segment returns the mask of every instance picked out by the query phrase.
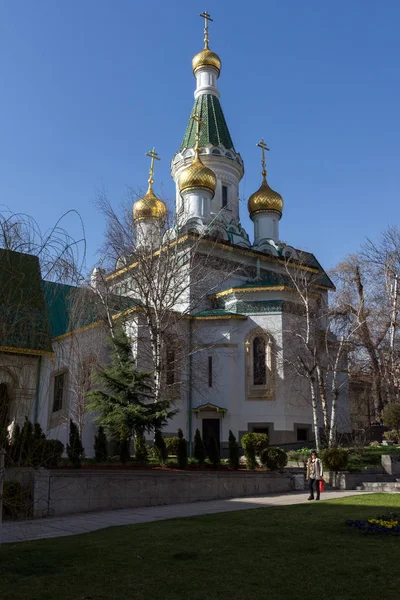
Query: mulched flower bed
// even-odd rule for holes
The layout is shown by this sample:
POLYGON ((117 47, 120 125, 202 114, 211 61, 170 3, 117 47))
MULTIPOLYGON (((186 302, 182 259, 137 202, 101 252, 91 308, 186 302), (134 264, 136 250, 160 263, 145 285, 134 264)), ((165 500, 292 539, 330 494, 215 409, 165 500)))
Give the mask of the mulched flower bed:
POLYGON ((78 469, 71 465, 61 465, 57 467, 57 470, 71 470, 80 471, 84 470, 86 471, 91 470, 102 471, 106 470, 117 471, 153 471, 176 472, 183 472, 187 471, 196 472, 228 472, 251 473, 265 473, 265 470, 259 467, 252 471, 242 468, 235 470, 231 469, 227 466, 214 468, 210 466, 206 467, 200 467, 196 465, 188 465, 187 469, 182 470, 175 466, 147 465, 137 465, 133 464, 123 465, 98 465, 84 464, 78 469))
POLYGON ((400 515, 390 513, 389 515, 377 516, 376 518, 368 519, 367 521, 355 520, 346 520, 346 526, 353 527, 360 529, 364 534, 379 534, 400 535, 400 515))

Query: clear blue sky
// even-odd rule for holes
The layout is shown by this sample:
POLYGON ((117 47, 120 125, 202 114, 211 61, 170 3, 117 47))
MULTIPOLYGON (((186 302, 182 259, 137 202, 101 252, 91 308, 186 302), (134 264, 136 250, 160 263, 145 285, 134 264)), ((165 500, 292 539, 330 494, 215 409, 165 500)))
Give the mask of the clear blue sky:
POLYGON ((400 3, 396 0, 338 0, 329 3, 318 0, 258 0, 245 3, 232 0, 204 3, 178 0, 145 2, 130 0, 2 0, 0 31, 0 204, 33 215, 45 230, 63 212, 72 207, 79 210, 85 222, 88 244, 88 267, 92 266, 105 224, 93 205, 97 190, 104 187, 115 205, 124 197, 126 186, 145 187, 149 162, 144 153, 154 144, 162 159, 156 174, 156 191, 172 198, 175 189, 169 174, 170 161, 181 142, 193 102, 194 81, 190 58, 202 48, 203 26, 198 14, 206 8, 212 15, 211 46, 222 58, 222 71, 219 83, 222 104, 236 149, 243 157, 246 171, 241 186, 243 224, 250 233, 253 229, 247 213, 246 199, 260 184, 259 151, 255 144, 264 136, 272 150, 268 156, 269 184, 284 196, 285 204, 280 236, 288 243, 313 252, 327 269, 348 253, 356 251, 366 236, 375 237, 391 223, 400 224, 400 79, 400 3))

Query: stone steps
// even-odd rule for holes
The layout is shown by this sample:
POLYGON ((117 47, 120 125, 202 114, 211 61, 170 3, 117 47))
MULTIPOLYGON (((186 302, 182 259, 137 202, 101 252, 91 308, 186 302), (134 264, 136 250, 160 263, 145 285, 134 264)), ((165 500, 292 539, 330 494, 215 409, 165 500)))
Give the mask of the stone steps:
POLYGON ((398 480, 393 481, 393 477, 390 481, 375 481, 373 482, 369 481, 363 482, 362 486, 357 486, 355 490, 362 491, 375 492, 379 492, 400 493, 400 481, 398 480))

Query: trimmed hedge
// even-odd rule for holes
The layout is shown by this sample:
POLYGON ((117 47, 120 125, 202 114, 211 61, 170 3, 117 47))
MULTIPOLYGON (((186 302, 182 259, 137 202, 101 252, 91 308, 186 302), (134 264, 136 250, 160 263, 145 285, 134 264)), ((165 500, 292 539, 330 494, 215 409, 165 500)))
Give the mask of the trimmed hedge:
POLYGON ((179 437, 175 436, 171 437, 165 437, 164 439, 167 451, 168 456, 177 456, 178 450, 179 441, 179 437))
POLYGON ((348 463, 349 459, 349 455, 348 451, 342 448, 328 448, 323 451, 321 455, 322 461, 324 466, 326 470, 333 471, 339 471, 346 470, 348 463))
POLYGON ((263 449, 260 455, 260 460, 263 465, 264 466, 271 471, 279 471, 283 470, 287 463, 288 459, 287 453, 283 449, 276 447, 269 447, 263 449))
POLYGON ((247 433, 242 437, 241 442, 244 452, 246 459, 247 468, 250 470, 254 470, 256 468, 257 464, 256 456, 261 454, 261 453, 268 445, 268 435, 259 433, 247 433))

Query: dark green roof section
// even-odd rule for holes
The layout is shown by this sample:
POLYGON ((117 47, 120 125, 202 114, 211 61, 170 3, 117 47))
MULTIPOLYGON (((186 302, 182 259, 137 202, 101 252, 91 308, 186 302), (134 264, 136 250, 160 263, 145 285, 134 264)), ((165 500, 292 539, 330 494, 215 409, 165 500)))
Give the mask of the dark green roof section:
MULTIPOLYGON (((103 315, 103 309, 96 295, 91 288, 79 287, 47 281, 43 281, 43 285, 49 318, 51 338, 56 338, 73 331, 79 329, 92 325, 102 319, 103 315)), ((113 294, 108 297, 110 312, 116 314, 126 309, 130 308, 139 304, 138 302, 128 297, 113 294)))
POLYGON ((42 283, 39 259, 35 256, 0 248, 0 346, 35 352, 51 352, 52 350, 45 300, 42 283))
POLYGON ((229 316, 240 317, 246 318, 246 316, 235 312, 228 311, 224 309, 212 309, 208 310, 202 311, 191 316, 196 317, 225 317, 229 316))
POLYGON ((205 124, 200 128, 200 146, 203 147, 209 144, 216 146, 222 145, 227 149, 235 150, 221 106, 219 99, 215 96, 210 94, 202 94, 195 101, 182 143, 180 148, 180 152, 187 148, 194 148, 195 144, 195 139, 196 125, 192 117, 196 114, 200 115, 202 120, 205 124))

